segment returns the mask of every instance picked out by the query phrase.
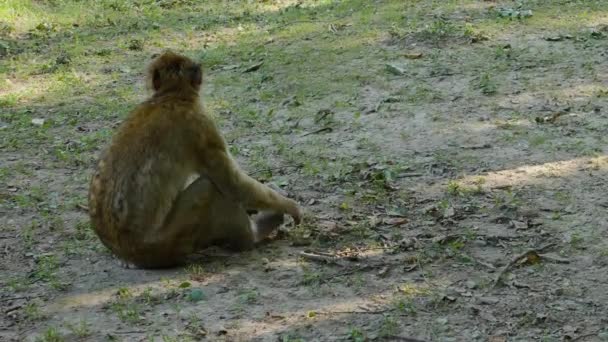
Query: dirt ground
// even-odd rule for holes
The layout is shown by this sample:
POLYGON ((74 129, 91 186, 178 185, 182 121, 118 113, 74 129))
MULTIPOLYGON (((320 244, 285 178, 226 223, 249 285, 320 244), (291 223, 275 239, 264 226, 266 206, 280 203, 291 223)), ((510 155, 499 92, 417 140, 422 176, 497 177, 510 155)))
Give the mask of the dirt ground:
POLYGON ((499 1, 367 0, 317 1, 219 1, 157 0, 84 2, 76 0, 34 1, 6 0, 0 7, 0 341, 491 341, 608 341, 608 156, 608 0, 499 1), (159 271, 123 268, 91 231, 86 209, 88 182, 95 160, 124 116, 147 95, 142 72, 151 55, 170 48, 200 60, 205 67, 204 103, 219 123, 241 165, 256 178, 278 184, 303 205, 307 213, 303 226, 285 225, 272 240, 250 252, 233 253, 217 248, 202 251, 188 267, 159 271))

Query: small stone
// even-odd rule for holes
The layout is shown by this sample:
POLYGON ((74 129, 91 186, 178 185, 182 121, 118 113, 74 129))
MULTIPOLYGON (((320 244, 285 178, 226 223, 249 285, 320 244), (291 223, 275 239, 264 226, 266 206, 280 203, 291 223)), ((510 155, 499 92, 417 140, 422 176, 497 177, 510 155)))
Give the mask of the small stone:
POLYGON ((499 301, 499 299, 495 297, 482 297, 478 298, 478 304, 489 305, 493 305, 498 303, 499 301))
POLYGON ((201 288, 193 288, 190 292, 188 296, 188 298, 190 301, 197 302, 201 300, 205 299, 205 295, 201 288))
POLYGON ((435 322, 439 324, 444 325, 448 323, 448 319, 444 317, 440 317, 435 320, 435 322))
POLYGON ((466 280, 465 286, 469 289, 475 289, 479 286, 478 285, 475 281, 469 280, 467 282, 466 280))
POLYGON ((474 241, 474 245, 479 247, 483 247, 487 246, 487 242, 484 240, 480 240, 478 239, 474 241))
POLYGON ((40 126, 44 125, 45 121, 45 119, 37 118, 35 118, 31 120, 31 122, 33 125, 40 126))

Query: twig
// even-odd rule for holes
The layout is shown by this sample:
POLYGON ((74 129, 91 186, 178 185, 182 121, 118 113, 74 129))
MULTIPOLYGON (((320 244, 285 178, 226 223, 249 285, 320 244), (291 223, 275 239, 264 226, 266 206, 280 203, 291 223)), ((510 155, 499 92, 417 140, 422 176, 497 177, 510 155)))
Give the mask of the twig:
POLYGON ((316 312, 317 315, 322 315, 343 314, 372 314, 370 315, 378 314, 382 314, 393 311, 395 310, 391 309, 382 309, 384 310, 368 311, 361 310, 355 311, 356 310, 350 311, 334 311, 320 312, 316 312))
POLYGON ((570 262, 570 260, 563 258, 559 258, 559 257, 547 254, 539 254, 540 257, 548 261, 560 264, 569 264, 570 262))
POLYGON ((15 306, 10 307, 3 312, 6 314, 8 314, 19 309, 23 307, 22 303, 17 305, 13 305, 15 306))
POLYGON ((422 340, 414 338, 408 337, 406 337, 395 335, 391 336, 388 336, 387 339, 389 339, 392 341, 412 342, 426 342, 426 340, 422 340))
POLYGON ((531 253, 539 254, 543 251, 555 246, 555 243, 550 243, 542 247, 530 249, 522 253, 517 255, 505 266, 501 270, 497 275, 490 289, 494 289, 498 284, 505 273, 509 270, 522 259, 528 257, 531 253))
POLYGON ((497 269, 496 268, 495 266, 489 263, 484 262, 477 259, 473 259, 474 261, 480 265, 490 269, 493 270, 497 269))
POLYGON ((479 260, 465 253, 462 254, 462 255, 467 257, 472 260, 476 263, 480 265, 490 269, 495 270, 496 268, 495 266, 489 263, 482 261, 479 260))
POLYGON ((117 334, 142 334, 146 332, 142 330, 134 330, 132 331, 115 331, 112 333, 117 334))
POLYGON ((76 204, 76 208, 80 209, 84 211, 88 212, 89 210, 88 206, 86 206, 82 204, 76 204))
POLYGON ((353 274, 358 272, 362 272, 377 268, 377 265, 362 265, 364 266, 355 267, 346 270, 342 272, 336 273, 330 276, 332 277, 332 278, 345 276, 353 274))
POLYGON ((573 342, 585 339, 588 337, 597 336, 599 332, 600 331, 596 331, 596 332, 589 333, 577 336, 577 337, 572 339, 571 341, 573 342))
POLYGON ((16 297, 2 298, 1 297, 0 302, 10 301, 12 300, 16 300, 27 299, 25 300, 36 298, 43 297, 40 295, 36 296, 26 296, 16 297))
POLYGON ((298 21, 294 21, 280 25, 270 28, 275 30, 277 29, 281 29, 281 28, 296 24, 307 23, 327 23, 327 21, 319 20, 296 20, 298 21))
POLYGON ((298 165, 287 165, 279 167, 269 168, 256 170, 249 173, 251 175, 258 174, 264 172, 269 172, 286 169, 289 168, 299 168, 303 166, 300 164, 296 164, 298 165))
POLYGON ((310 135, 317 134, 319 133, 328 131, 329 132, 333 131, 333 128, 331 127, 323 127, 323 128, 310 132, 304 134, 299 137, 305 137, 310 135))
POLYGON ((397 175, 397 178, 401 178, 418 177, 422 176, 425 174, 421 173, 412 172, 410 173, 405 173, 397 175))
POLYGON ((327 256, 323 255, 315 254, 308 252, 303 251, 299 253, 299 257, 300 256, 306 259, 314 261, 318 261, 328 263, 337 263, 338 260, 339 259, 333 256, 327 256))

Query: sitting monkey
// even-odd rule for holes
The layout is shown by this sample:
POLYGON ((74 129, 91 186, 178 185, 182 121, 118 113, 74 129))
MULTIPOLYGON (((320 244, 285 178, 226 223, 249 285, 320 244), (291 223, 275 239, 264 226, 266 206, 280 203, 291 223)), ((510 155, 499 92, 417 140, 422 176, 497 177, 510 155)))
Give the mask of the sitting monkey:
POLYGON ((149 67, 147 77, 153 92, 152 97, 137 106, 129 115, 115 134, 110 145, 102 155, 90 183, 89 207, 93 228, 103 243, 122 260, 144 268, 169 267, 185 263, 187 255, 211 245, 225 243, 237 250, 249 249, 273 232, 283 221, 283 214, 289 214, 297 225, 301 219, 301 209, 297 203, 245 174, 229 153, 225 140, 213 121, 205 112, 200 102, 199 92, 202 82, 202 68, 189 58, 170 52, 166 52, 153 60, 149 67), (253 219, 248 213, 252 211, 260 211, 253 219))

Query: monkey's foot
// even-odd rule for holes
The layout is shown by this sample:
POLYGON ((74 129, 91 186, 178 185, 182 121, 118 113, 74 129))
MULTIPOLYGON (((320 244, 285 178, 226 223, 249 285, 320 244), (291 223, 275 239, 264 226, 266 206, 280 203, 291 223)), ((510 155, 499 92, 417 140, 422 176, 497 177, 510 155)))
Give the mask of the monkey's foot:
POLYGON ((130 263, 121 259, 117 259, 117 261, 120 267, 127 269, 138 269, 140 268, 135 265, 136 264, 130 263))
POLYGON ((281 213, 272 212, 268 211, 263 211, 252 217, 255 224, 256 234, 256 241, 259 241, 267 237, 275 231, 280 225, 284 223, 284 215, 281 213))

